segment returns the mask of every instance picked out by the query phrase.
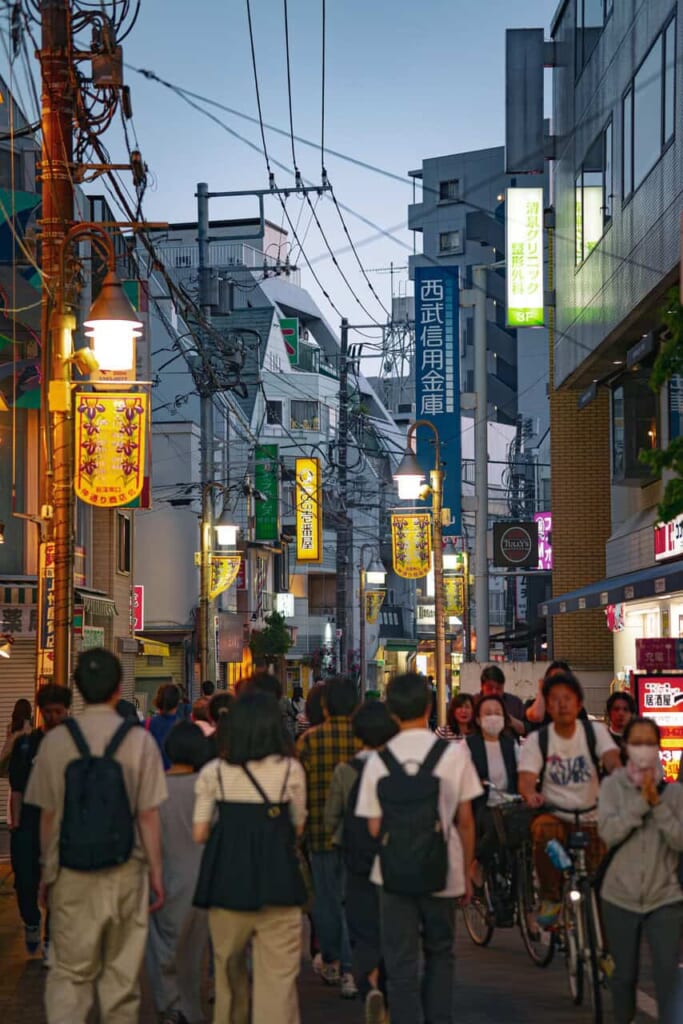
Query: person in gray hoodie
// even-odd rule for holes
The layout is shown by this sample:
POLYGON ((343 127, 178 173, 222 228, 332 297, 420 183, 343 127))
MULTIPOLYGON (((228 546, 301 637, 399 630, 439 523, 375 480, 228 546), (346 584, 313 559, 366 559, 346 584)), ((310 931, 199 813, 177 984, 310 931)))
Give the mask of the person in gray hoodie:
POLYGON ((628 1024, 635 1019, 640 943, 644 936, 650 947, 660 1024, 674 1024, 676 982, 680 944, 683 937, 683 892, 677 878, 678 861, 683 848, 683 786, 664 784, 659 758, 660 736, 658 725, 650 718, 633 718, 627 726, 623 736, 627 759, 626 766, 605 779, 600 789, 598 813, 598 831, 608 848, 610 860, 601 887, 602 913, 608 948, 614 961, 614 971, 610 980, 616 1024, 628 1024))

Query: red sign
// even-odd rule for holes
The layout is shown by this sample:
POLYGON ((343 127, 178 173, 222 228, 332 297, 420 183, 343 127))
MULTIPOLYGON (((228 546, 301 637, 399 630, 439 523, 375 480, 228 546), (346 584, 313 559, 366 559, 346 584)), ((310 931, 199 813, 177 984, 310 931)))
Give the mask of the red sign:
POLYGON ((236 580, 236 590, 246 590, 247 586, 246 579, 246 555, 241 561, 236 580))
POLYGON ((677 641, 673 638, 647 638, 645 639, 636 639, 636 668, 648 671, 664 671, 678 668, 677 655, 677 641))
POLYGON ((135 585, 132 589, 132 612, 134 632, 141 632, 144 628, 144 585, 135 585))
POLYGON ((660 727, 662 739, 660 756, 665 779, 668 783, 677 781, 681 766, 681 758, 683 751, 683 676, 668 675, 646 676, 636 676, 637 702, 638 714, 653 718, 660 727))
POLYGON ((656 524, 654 528, 654 556, 656 561, 664 560, 679 557, 683 554, 683 515, 679 515, 676 519, 665 523, 656 524))

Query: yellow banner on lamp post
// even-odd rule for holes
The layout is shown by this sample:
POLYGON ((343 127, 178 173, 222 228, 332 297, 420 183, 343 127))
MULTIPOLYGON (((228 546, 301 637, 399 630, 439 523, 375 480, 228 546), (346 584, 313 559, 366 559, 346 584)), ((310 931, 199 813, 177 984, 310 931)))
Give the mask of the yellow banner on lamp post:
POLYGON ((464 609, 464 578, 460 575, 447 577, 444 579, 445 613, 448 616, 453 616, 462 617, 464 609))
POLYGON ((381 590, 377 591, 367 591, 365 595, 366 599, 366 623, 373 624, 377 622, 379 616, 379 612, 383 603, 385 596, 385 591, 381 590))
POLYGON ((394 570, 398 576, 408 579, 418 579, 426 576, 431 568, 432 538, 431 533, 431 513, 392 514, 392 549, 394 570))
POLYGON ((241 564, 241 554, 232 554, 230 555, 211 555, 211 580, 209 594, 210 600, 214 600, 219 594, 230 588, 237 578, 241 564))
POLYGON ((147 433, 148 397, 145 393, 82 393, 76 394, 75 439, 75 493, 85 503, 99 507, 120 507, 134 501, 141 493, 144 485, 145 451, 147 433))
POLYGON ((322 494, 320 464, 319 458, 297 458, 295 467, 296 483, 295 501, 296 507, 296 532, 297 560, 301 562, 318 563, 322 562, 322 494))

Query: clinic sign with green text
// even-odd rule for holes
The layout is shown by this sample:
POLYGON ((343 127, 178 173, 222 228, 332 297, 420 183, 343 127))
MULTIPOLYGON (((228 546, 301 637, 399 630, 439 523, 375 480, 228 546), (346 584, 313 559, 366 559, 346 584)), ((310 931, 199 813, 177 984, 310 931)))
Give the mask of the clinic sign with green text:
POLYGON ((543 188, 509 188, 506 193, 506 272, 507 294, 507 327, 538 327, 544 324, 543 234, 543 188))

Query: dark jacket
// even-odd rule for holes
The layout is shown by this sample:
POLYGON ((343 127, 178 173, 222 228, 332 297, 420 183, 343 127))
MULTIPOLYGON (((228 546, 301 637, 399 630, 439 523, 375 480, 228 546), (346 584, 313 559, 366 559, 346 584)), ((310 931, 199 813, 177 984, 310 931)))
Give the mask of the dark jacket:
MULTIPOLYGON (((507 774, 507 781, 506 792, 511 793, 517 793, 517 767, 515 753, 516 740, 508 735, 502 734, 499 738, 504 762, 507 774)), ((488 761, 486 751, 486 742, 481 734, 475 734, 467 737, 466 739, 475 768, 482 783, 489 781, 488 761)), ((488 797, 487 791, 473 802, 473 807, 475 811, 486 805, 488 797)))

